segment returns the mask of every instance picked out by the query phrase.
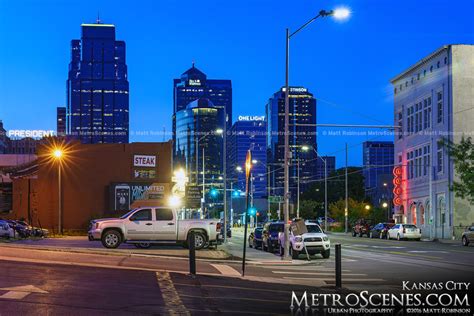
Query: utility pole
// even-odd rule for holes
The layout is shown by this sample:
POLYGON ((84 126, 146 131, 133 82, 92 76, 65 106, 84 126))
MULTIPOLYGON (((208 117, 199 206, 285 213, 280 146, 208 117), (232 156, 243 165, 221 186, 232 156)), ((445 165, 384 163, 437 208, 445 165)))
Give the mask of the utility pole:
MULTIPOLYGON (((223 133, 223 173, 224 191, 224 195, 223 199, 224 205, 224 218, 223 222, 224 228, 224 244, 227 240, 227 219, 228 215, 227 208, 227 189, 226 191, 227 185, 227 172, 226 167, 227 169, 226 160, 227 162, 226 150, 227 142, 226 144, 227 124, 227 120, 226 118, 223 133)), ((227 119, 227 114, 226 117, 227 119)))
POLYGON ((348 146, 346 142, 345 147, 345 192, 345 233, 349 232, 348 231, 348 146))
POLYGON ((299 158, 298 156, 297 165, 297 216, 295 217, 300 218, 300 163, 299 158))
POLYGON ((202 151, 202 168, 203 172, 202 183, 202 204, 201 208, 202 216, 204 216, 205 200, 205 149, 203 146, 202 151))
POLYGON ((271 194, 270 177, 270 166, 267 161, 267 192, 268 190, 267 197, 267 219, 269 220, 271 217, 271 209, 270 198, 271 194))
POLYGON ((284 251, 283 258, 286 259, 289 257, 289 200, 290 196, 289 191, 289 91, 289 47, 290 35, 288 27, 286 30, 286 60, 285 83, 285 104, 284 127, 284 241, 284 251))

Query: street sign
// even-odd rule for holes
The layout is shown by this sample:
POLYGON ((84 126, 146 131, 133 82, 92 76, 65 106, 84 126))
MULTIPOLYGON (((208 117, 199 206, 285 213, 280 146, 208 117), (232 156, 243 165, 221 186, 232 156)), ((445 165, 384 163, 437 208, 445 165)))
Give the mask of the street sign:
POLYGON ((197 185, 187 185, 186 188, 185 198, 186 202, 186 208, 200 208, 201 204, 202 194, 202 187, 197 185))
POLYGON ((281 196, 269 196, 269 199, 270 203, 281 203, 283 201, 283 197, 281 196))

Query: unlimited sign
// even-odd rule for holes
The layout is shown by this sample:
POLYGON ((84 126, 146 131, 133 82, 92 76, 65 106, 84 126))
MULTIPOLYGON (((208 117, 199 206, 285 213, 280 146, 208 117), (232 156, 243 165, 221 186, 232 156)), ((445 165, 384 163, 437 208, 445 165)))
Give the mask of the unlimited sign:
POLYGON ((139 167, 156 167, 156 156, 140 155, 134 155, 134 166, 139 167))

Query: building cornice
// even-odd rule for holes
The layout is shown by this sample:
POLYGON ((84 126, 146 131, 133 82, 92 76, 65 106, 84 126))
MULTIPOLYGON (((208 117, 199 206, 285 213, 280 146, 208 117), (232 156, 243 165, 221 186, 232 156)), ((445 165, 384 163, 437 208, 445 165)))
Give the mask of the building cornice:
POLYGON ((427 63, 434 58, 439 55, 443 52, 451 47, 453 45, 444 45, 426 57, 422 59, 399 74, 389 81, 393 84, 400 79, 404 77, 411 72, 415 70, 423 65, 427 63))

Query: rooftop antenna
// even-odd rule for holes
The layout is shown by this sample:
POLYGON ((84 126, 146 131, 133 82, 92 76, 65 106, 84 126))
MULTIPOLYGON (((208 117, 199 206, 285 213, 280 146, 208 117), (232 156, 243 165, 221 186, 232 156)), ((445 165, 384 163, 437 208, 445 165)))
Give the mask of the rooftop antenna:
POLYGON ((100 16, 100 12, 98 10, 97 14, 97 18, 96 22, 97 24, 101 24, 100 16))
POLYGON ((192 63, 192 68, 195 68, 195 61, 193 58, 192 63))

